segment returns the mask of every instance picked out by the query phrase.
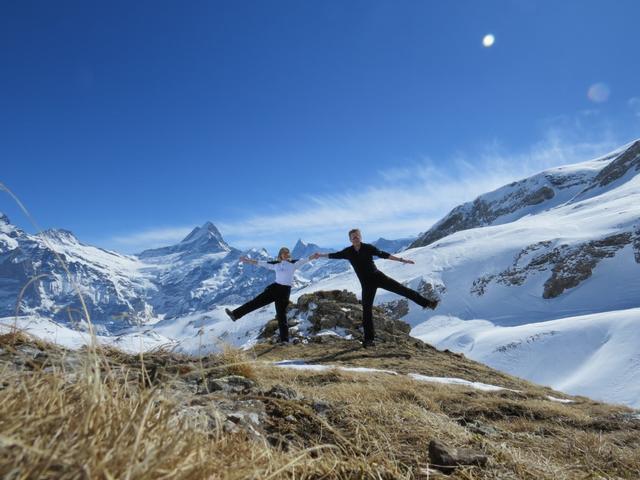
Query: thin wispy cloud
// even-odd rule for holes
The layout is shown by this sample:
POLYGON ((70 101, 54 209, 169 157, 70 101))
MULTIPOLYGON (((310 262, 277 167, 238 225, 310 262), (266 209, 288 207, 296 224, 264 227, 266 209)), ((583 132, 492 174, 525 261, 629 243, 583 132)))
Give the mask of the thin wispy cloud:
POLYGON ((134 233, 127 235, 114 236, 111 240, 111 244, 125 249, 130 252, 139 251, 150 248, 154 248, 168 245, 176 243, 180 241, 185 237, 193 230, 194 226, 188 227, 174 227, 153 229, 134 233))
MULTIPOLYGON (((444 167, 427 158, 420 159, 405 167, 381 171, 375 184, 359 186, 346 192, 318 195, 310 194, 247 217, 214 221, 227 241, 236 248, 262 247, 273 249, 284 244, 292 244, 299 238, 324 246, 335 246, 346 244, 346 232, 355 225, 363 230, 366 240, 372 241, 379 237, 394 238, 413 236, 425 231, 456 206, 511 182, 553 167, 585 161, 604 154, 620 145, 606 130, 596 142, 575 141, 567 142, 562 128, 549 129, 545 139, 524 152, 512 153, 496 141, 478 151, 459 153, 453 156, 444 167)), ((112 242, 133 251, 176 243, 186 236, 194 226, 156 229, 114 238, 112 242)))
POLYGON ((381 236, 392 238, 414 235, 426 230, 454 207, 511 182, 552 167, 584 161, 603 154, 619 145, 612 139, 606 138, 597 142, 565 143, 559 132, 551 130, 545 140, 523 153, 513 154, 495 143, 476 153, 461 153, 452 158, 445 169, 426 158, 407 167, 380 172, 378 183, 345 193, 305 197, 292 203, 303 207, 283 206, 280 212, 258 214, 248 218, 220 224, 221 231, 237 246, 273 245, 273 239, 284 238, 291 234, 319 244, 332 245, 345 243, 346 231, 355 225, 365 231, 369 241, 381 236))

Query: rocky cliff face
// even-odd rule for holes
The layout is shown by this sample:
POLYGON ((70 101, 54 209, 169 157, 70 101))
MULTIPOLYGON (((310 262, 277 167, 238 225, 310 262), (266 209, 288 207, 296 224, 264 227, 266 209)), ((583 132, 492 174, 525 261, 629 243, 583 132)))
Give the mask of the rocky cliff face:
POLYGON ((589 194, 595 194, 594 189, 608 186, 626 175, 632 175, 640 171, 640 140, 620 151, 576 168, 561 167, 549 170, 523 180, 509 184, 494 191, 480 196, 473 201, 458 206, 410 245, 409 248, 425 246, 461 230, 505 223, 572 201, 583 199, 589 194))
POLYGON ((508 286, 521 286, 533 274, 544 272, 548 277, 543 286, 542 297, 546 299, 555 298, 562 294, 565 290, 576 287, 591 276, 595 268, 602 259, 614 257, 618 251, 628 245, 632 244, 634 249, 636 262, 640 264, 640 256, 637 249, 640 244, 640 231, 626 232, 570 246, 565 243, 555 247, 551 241, 545 241, 530 245, 522 250, 515 256, 512 266, 498 273, 485 275, 477 278, 473 283, 470 290, 473 295, 483 296, 492 282, 508 286))

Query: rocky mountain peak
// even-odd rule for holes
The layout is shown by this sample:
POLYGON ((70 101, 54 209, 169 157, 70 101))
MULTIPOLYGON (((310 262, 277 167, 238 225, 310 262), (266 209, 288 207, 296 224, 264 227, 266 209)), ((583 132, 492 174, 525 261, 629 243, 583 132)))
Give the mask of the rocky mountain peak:
POLYGON ((0 213, 0 224, 10 224, 10 220, 9 219, 6 215, 1 212, 0 213))
POLYGON ((291 254, 292 258, 302 258, 307 257, 315 252, 319 252, 323 253, 328 252, 333 250, 322 248, 316 244, 312 243, 305 243, 302 239, 298 239, 291 254))
POLYGON ((212 222, 208 221, 201 226, 195 228, 180 242, 183 244, 198 242, 211 242, 218 243, 222 249, 226 250, 229 248, 216 226, 212 222))
POLYGON ((217 228, 212 222, 208 221, 201 226, 195 227, 180 243, 171 246, 154 249, 146 250, 138 254, 138 258, 146 258, 159 257, 179 253, 194 254, 228 252, 232 249, 226 242, 217 228))
POLYGON ((76 236, 70 231, 65 229, 49 229, 42 231, 39 235, 48 239, 64 243, 72 243, 76 244, 80 243, 76 236))

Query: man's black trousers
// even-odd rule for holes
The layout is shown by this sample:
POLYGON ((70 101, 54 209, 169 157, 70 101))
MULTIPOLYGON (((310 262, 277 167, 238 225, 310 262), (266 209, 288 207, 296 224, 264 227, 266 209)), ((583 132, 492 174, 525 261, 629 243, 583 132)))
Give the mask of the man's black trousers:
POLYGON ((279 328, 280 341, 288 342, 289 337, 288 332, 288 325, 286 317, 286 309, 289 303, 289 298, 291 290, 290 286, 273 283, 268 286, 265 290, 256 297, 233 311, 235 318, 238 319, 251 312, 269 304, 275 301, 276 317, 278 322, 279 328))
POLYGON ((375 331, 372 316, 372 308, 377 289, 380 288, 400 295, 409 299, 423 307, 428 306, 430 301, 415 291, 403 285, 379 271, 366 278, 361 278, 362 294, 363 320, 364 340, 374 341, 375 331))

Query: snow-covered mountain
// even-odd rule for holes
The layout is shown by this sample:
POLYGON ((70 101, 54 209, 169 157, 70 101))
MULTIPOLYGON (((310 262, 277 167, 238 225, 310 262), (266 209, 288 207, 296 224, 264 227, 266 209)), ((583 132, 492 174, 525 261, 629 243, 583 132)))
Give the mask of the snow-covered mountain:
POLYGON ((142 252, 134 256, 123 255, 81 243, 71 232, 64 230, 49 230, 37 235, 30 235, 11 224, 5 215, 0 216, 0 317, 16 315, 16 302, 24 288, 18 313, 43 316, 74 326, 75 321, 84 317, 78 289, 87 306, 91 319, 101 333, 114 334, 132 325, 208 310, 219 302, 240 303, 255 295, 272 281, 272 271, 238 263, 241 255, 268 260, 267 251, 255 249, 243 251, 230 247, 213 224, 209 222, 195 229, 178 244, 142 252), (68 275, 63 264, 70 270, 68 275))
POLYGON ((371 243, 382 250, 393 254, 402 251, 408 247, 417 240, 416 237, 409 237, 393 240, 387 239, 380 237, 381 238, 371 243))
POLYGON ((0 215, 0 316, 31 314, 41 315, 72 324, 85 317, 79 295, 79 290, 90 314, 99 331, 112 332, 136 323, 148 321, 155 314, 148 298, 156 289, 154 283, 142 270, 142 264, 138 259, 84 244, 67 230, 47 230, 38 235, 30 235, 11 224, 6 216, 0 215), (67 265, 68 273, 64 268, 61 259, 67 265))
MULTIPOLYGON (((238 250, 229 245, 211 221, 197 227, 178 244, 141 252, 137 255, 123 255, 81 243, 71 232, 64 230, 49 230, 37 235, 30 235, 11 224, 6 216, 0 215, 0 318, 18 314, 49 318, 75 328, 86 328, 79 319, 84 317, 78 289, 87 305, 91 320, 102 334, 116 334, 132 325, 208 312, 218 304, 240 304, 253 297, 273 281, 273 272, 259 267, 239 263, 240 255, 265 260, 271 260, 265 249, 238 250), (16 303, 24 288, 19 308, 16 313, 16 303), (62 265, 67 264, 69 275, 62 265)), ((349 267, 347 262, 319 262, 307 265, 296 274, 294 288, 301 288, 318 279, 346 271, 349 267)), ((331 251, 299 240, 293 252, 296 258, 307 257, 316 251, 331 251)))
POLYGON ((187 249, 180 253, 150 256, 148 252, 143 252, 144 270, 152 275, 157 286, 157 294, 152 300, 158 311, 170 318, 209 310, 215 305, 223 303, 242 303, 256 295, 273 281, 273 272, 256 266, 239 263, 239 257, 246 256, 261 260, 271 260, 266 251, 262 249, 254 249, 243 251, 233 248, 219 251, 198 248, 193 250, 187 249))
MULTIPOLYGON (((412 334, 442 348, 450 348, 495 367, 569 392, 640 407, 640 347, 640 140, 599 159, 554 168, 490 192, 456 208, 416 240, 402 255, 415 261, 413 266, 379 259, 378 267, 394 278, 440 299, 436 311, 424 311, 412 303, 403 319, 413 327, 412 334)), ((211 351, 220 341, 240 346, 254 343, 263 325, 274 316, 271 306, 233 323, 224 315, 224 307, 241 303, 272 281, 272 272, 238 263, 240 254, 267 259, 265 250, 240 251, 229 246, 211 223, 198 228, 177 245, 143 252, 138 256, 124 256, 81 244, 69 232, 57 231, 38 236, 25 235, 3 217, 0 226, 0 295, 3 316, 12 315, 20 289, 33 277, 46 271, 45 266, 56 273, 57 282, 42 291, 40 280, 26 289, 21 313, 47 316, 71 298, 58 270, 49 265, 55 249, 74 261, 74 273, 94 299, 97 315, 108 310, 99 302, 116 298, 122 311, 151 312, 155 319, 165 319, 148 329, 149 335, 176 340, 184 351, 202 351, 203 341, 211 351)), ((293 298, 318 290, 347 289, 360 294, 358 281, 347 262, 326 260, 307 265, 299 272, 293 298)), ((299 241, 292 253, 299 258, 320 247, 299 241)), ((377 304, 397 300, 397 296, 379 290, 377 304)))
POLYGON ((621 154, 631 156, 638 149, 637 142, 623 152, 617 151, 598 159, 570 166, 564 166, 542 172, 533 176, 504 186, 492 192, 479 196, 474 200, 456 207, 426 232, 420 235, 409 247, 412 248, 427 245, 456 232, 473 228, 512 222, 527 215, 532 215, 562 204, 572 199, 579 193, 590 189, 613 159, 619 159, 615 164, 624 164, 625 160, 618 158, 621 154))
MULTIPOLYGON (((424 311, 412 304, 405 319, 414 327, 413 334, 440 347, 453 349, 513 374, 542 381, 572 393, 585 393, 598 398, 640 406, 640 392, 633 386, 640 382, 640 228, 640 140, 607 156, 583 163, 555 168, 483 195, 474 201, 457 207, 416 242, 427 245, 406 250, 402 255, 415 260, 415 266, 380 260, 378 266, 391 276, 413 287, 437 293, 442 301, 435 312, 424 311)), ((357 279, 349 272, 319 282, 299 292, 321 289, 349 289, 358 292, 357 279)), ((377 303, 397 299, 395 295, 379 290, 377 303)))

